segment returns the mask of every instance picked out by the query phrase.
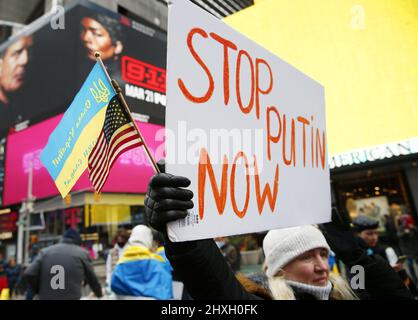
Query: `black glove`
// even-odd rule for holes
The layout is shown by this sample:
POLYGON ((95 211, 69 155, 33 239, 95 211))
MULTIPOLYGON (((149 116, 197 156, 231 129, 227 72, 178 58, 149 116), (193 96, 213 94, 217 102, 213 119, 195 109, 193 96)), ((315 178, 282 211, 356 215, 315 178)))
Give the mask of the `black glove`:
POLYGON ((348 216, 339 214, 336 208, 332 208, 332 222, 320 225, 320 228, 332 250, 336 255, 340 259, 347 265, 354 265, 366 252, 359 241, 358 237, 355 236, 351 227, 351 223, 348 216))
POLYGON ((191 182, 188 178, 164 173, 165 169, 165 164, 164 160, 160 160, 157 164, 162 173, 158 173, 152 177, 148 186, 144 203, 145 205, 145 215, 150 226, 166 235, 166 223, 186 217, 188 213, 187 210, 193 208, 193 203, 191 200, 193 197, 193 192, 182 188, 188 187, 191 182))

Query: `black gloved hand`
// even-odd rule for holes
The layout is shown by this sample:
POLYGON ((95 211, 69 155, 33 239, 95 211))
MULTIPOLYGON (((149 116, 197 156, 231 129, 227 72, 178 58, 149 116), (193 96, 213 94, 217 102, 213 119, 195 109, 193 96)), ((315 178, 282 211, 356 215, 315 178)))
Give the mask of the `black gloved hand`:
POLYGON ((320 228, 332 250, 336 255, 340 259, 347 265, 352 265, 365 254, 365 249, 361 246, 357 237, 355 236, 351 227, 351 223, 348 216, 339 214, 336 208, 332 208, 332 222, 320 225, 320 228))
POLYGON ((184 218, 188 215, 187 210, 193 208, 193 203, 191 200, 193 197, 193 192, 182 188, 188 187, 191 182, 188 178, 164 173, 165 169, 165 164, 164 160, 160 160, 157 164, 160 169, 161 173, 154 175, 151 179, 147 189, 147 193, 144 201, 145 207, 145 215, 150 226, 166 235, 166 224, 169 222, 184 218))

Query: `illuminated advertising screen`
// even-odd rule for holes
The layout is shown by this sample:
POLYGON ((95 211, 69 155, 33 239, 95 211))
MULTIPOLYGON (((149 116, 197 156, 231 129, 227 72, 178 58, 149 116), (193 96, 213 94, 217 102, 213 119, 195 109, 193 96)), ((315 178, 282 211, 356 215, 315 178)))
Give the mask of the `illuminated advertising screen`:
POLYGON ((33 124, 64 112, 81 86, 95 62, 94 52, 99 51, 111 77, 118 81, 131 109, 143 121, 164 125, 165 105, 165 95, 166 35, 158 31, 122 16, 110 12, 78 5, 66 12, 62 29, 53 29, 49 22, 38 30, 19 37, 6 43, 0 47, 0 128, 2 132, 8 131, 14 124, 27 120, 33 124))
MULTIPOLYGON (((53 130, 77 93, 95 62, 94 52, 99 51, 110 76, 118 82, 135 119, 144 131, 144 136, 149 136, 147 142, 151 148, 157 148, 154 134, 164 126, 166 98, 165 94, 166 66, 166 35, 160 31, 97 6, 83 3, 67 7, 62 26, 54 27, 49 20, 0 46, 0 138, 6 137, 4 161, 0 161, 0 187, 4 178, 2 206, 20 202, 27 197, 28 175, 30 163, 33 169, 33 193, 38 199, 58 194, 52 180, 39 160, 39 156, 53 130), (26 121, 26 128, 22 130, 22 124, 26 121)), ((111 173, 103 192, 145 192, 145 185, 152 173, 151 167, 142 162, 144 157, 143 151, 134 149, 121 156, 111 173)), ((85 173, 76 185, 75 190, 89 189, 91 186, 85 173)))
MULTIPOLYGON (((6 159, 4 193, 4 205, 15 204, 28 198, 29 173, 32 169, 32 194, 38 199, 57 195, 58 191, 52 179, 46 169, 42 164, 39 158, 43 148, 46 144, 50 133, 60 121, 62 114, 18 132, 9 135, 6 151, 6 159)), ((145 193, 149 179, 154 173, 153 168, 147 157, 143 148, 135 148, 124 153, 117 160, 111 170, 107 181, 102 192, 145 193)), ((137 121, 137 124, 153 155, 157 160, 163 156, 164 147, 162 143, 164 127, 156 124, 145 123, 137 121)), ((92 190, 86 170, 72 190, 92 190)))

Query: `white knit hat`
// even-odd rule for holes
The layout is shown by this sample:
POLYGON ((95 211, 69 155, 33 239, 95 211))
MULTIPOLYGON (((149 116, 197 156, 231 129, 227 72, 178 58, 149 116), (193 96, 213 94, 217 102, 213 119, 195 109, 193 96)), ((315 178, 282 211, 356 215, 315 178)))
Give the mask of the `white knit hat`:
POLYGON ((144 225, 136 225, 132 230, 129 240, 128 239, 129 244, 134 245, 142 245, 150 249, 152 248, 153 241, 153 237, 151 229, 144 225))
POLYGON ((302 254, 310 250, 317 248, 324 248, 330 251, 330 249, 321 231, 311 225, 302 226, 273 230, 270 230, 265 237, 263 243, 263 249, 265 254, 267 270, 266 272, 267 276, 272 277, 276 275, 279 270, 292 260, 302 254))

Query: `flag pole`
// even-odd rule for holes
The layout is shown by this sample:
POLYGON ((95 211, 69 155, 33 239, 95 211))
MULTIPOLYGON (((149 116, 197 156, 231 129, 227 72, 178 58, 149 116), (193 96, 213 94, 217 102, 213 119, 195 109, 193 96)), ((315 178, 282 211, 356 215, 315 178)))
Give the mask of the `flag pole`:
POLYGON ((127 104, 123 95, 122 94, 122 90, 119 85, 116 81, 111 79, 101 59, 100 54, 101 53, 97 52, 95 53, 96 59, 101 65, 109 81, 118 95, 122 103, 122 104, 135 128, 143 144, 144 148, 149 160, 153 166, 154 169, 156 173, 161 173, 161 172, 150 152, 150 151, 136 123, 133 118, 130 110, 128 105, 127 104))
POLYGON ((110 84, 111 82, 112 84, 112 81, 107 71, 106 67, 105 67, 101 58, 101 54, 100 53, 96 51, 95 54, 96 60, 101 66, 110 84))

